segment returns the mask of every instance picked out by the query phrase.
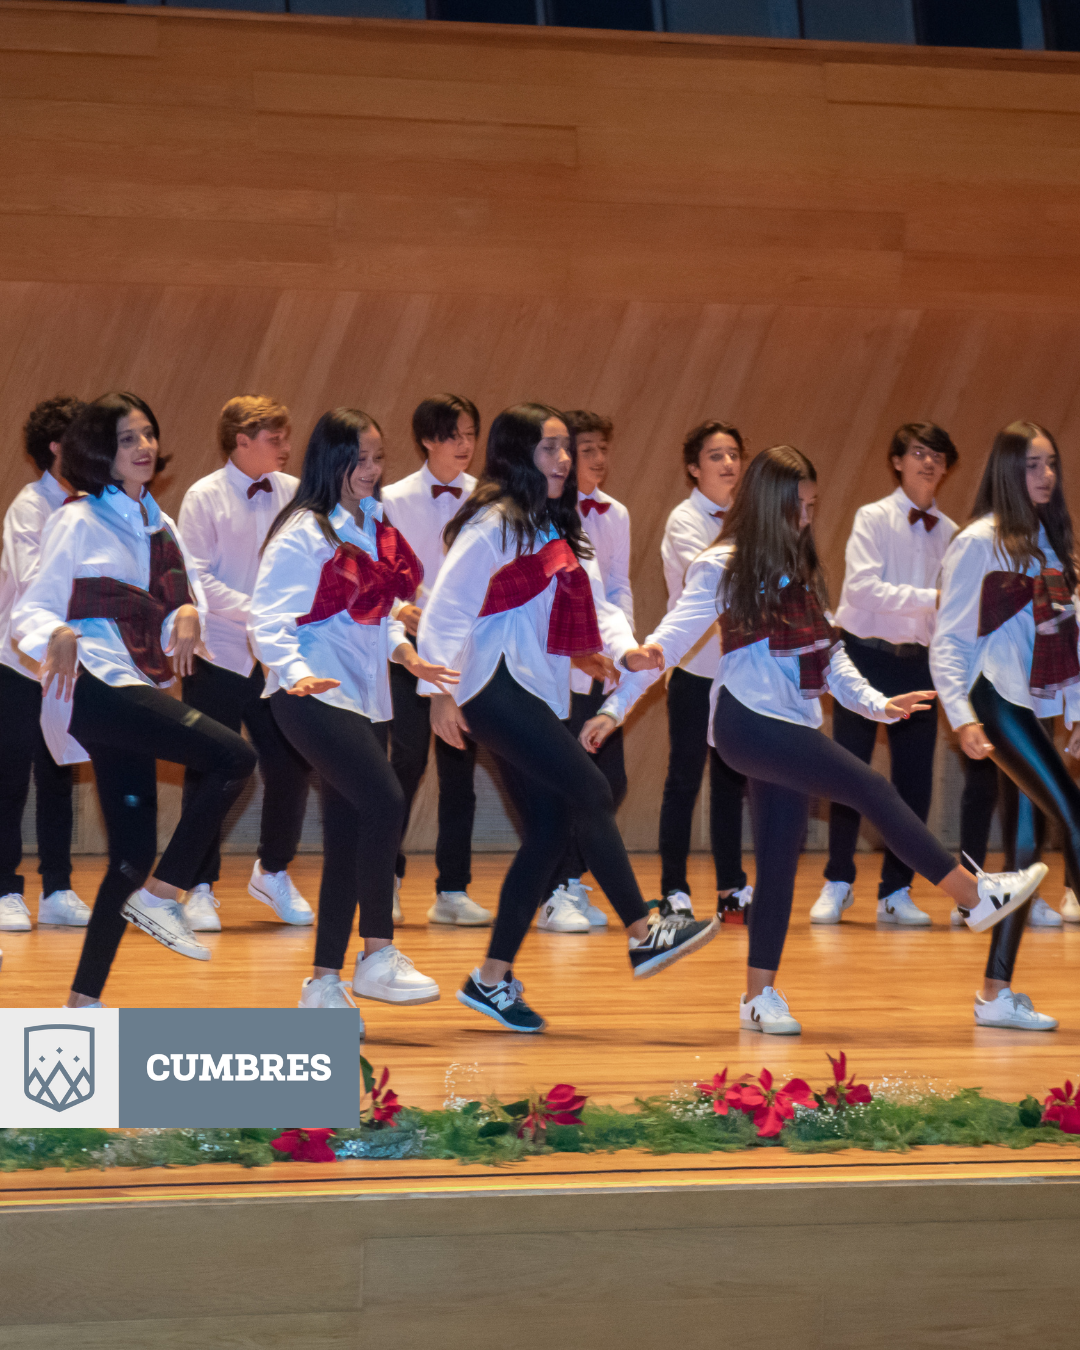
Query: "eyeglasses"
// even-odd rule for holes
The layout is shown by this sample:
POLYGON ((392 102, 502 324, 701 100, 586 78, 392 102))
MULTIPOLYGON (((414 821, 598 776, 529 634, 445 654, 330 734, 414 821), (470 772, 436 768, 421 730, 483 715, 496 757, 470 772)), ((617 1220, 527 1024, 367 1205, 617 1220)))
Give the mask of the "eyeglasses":
POLYGON ((947 458, 944 453, 920 448, 909 448, 908 453, 914 460, 920 463, 928 461, 936 466, 941 467, 945 466, 947 462, 947 458))

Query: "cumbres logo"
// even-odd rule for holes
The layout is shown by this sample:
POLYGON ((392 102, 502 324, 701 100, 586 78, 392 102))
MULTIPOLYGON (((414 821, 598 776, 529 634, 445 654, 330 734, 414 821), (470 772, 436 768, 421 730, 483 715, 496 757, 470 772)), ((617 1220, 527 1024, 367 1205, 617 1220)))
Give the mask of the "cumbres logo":
POLYGON ((27 1098, 57 1112, 62 1112, 91 1098, 94 1094, 94 1028, 64 1024, 47 1024, 24 1028, 24 1091, 27 1098))
POLYGON ((225 1053, 218 1056, 203 1052, 152 1053, 146 1061, 146 1075, 153 1081, 203 1082, 216 1081, 245 1083, 264 1082, 325 1082, 332 1077, 331 1058, 326 1054, 285 1053, 225 1053))

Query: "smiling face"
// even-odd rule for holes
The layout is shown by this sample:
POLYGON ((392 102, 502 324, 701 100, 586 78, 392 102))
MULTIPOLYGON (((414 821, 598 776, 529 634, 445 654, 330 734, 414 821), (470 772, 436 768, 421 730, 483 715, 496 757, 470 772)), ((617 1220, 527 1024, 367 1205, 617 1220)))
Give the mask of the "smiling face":
POLYGON ((609 441, 603 433, 598 431, 578 432, 577 439, 577 478, 579 491, 587 496, 603 485, 606 476, 609 451, 609 441))
POLYGON ((422 443, 426 451, 429 471, 441 483, 448 484, 468 469, 476 448, 477 430, 475 423, 467 413, 461 412, 458 416, 456 427, 452 436, 444 440, 433 440, 425 439, 422 443))
POLYGON ((564 422, 557 417, 550 417, 543 423, 542 436, 533 453, 533 461, 547 480, 549 500, 561 497, 573 463, 570 451, 570 434, 564 422))
POLYGON ((698 489, 717 506, 726 509, 730 504, 742 470, 742 457, 738 444, 732 436, 719 431, 710 436, 702 445, 696 465, 688 465, 687 472, 694 478, 698 489))
POLYGON ((140 410, 136 409, 119 419, 117 426, 117 450, 112 469, 112 476, 134 500, 139 500, 145 487, 154 478, 158 455, 158 442, 149 419, 140 410))
POLYGON ((816 483, 808 479, 804 479, 799 482, 798 491, 800 503, 799 529, 804 530, 812 526, 818 497, 818 487, 816 483))
POLYGON ((1029 443, 1025 460, 1025 473, 1027 490, 1033 505, 1038 506, 1049 504, 1058 480, 1058 457, 1051 442, 1043 436, 1036 436, 1029 443))
POLYGON ((352 472, 343 479, 340 497, 341 505, 353 515, 362 500, 373 496, 382 475, 384 464, 383 440, 379 432, 372 428, 359 436, 358 462, 352 472))
POLYGON ((947 472, 947 460, 944 453, 932 450, 920 441, 912 441, 902 455, 895 455, 890 458, 894 468, 900 476, 900 486, 911 502, 920 509, 925 510, 931 505, 938 489, 947 472))

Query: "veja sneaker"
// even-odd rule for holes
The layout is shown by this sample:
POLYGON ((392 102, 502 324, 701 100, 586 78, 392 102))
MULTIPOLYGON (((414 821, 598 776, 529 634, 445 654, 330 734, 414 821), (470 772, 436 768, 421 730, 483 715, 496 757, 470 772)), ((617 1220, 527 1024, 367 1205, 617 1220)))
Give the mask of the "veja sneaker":
POLYGON ((701 921, 688 919, 680 913, 670 918, 659 917, 650 922, 647 938, 628 938, 628 955, 634 979, 649 978, 685 956, 689 955, 711 942, 720 932, 719 920, 701 921))
POLYGON ((366 957, 361 953, 357 958, 352 985, 352 993, 360 997, 402 1006, 413 1006, 437 1001, 441 995, 436 981, 416 970, 412 960, 391 944, 366 957))
POLYGON ((680 914, 690 919, 694 918, 691 896, 686 892, 678 890, 669 892, 664 897, 672 912, 680 914))
POLYGON ((31 931, 32 925, 29 910, 21 894, 13 892, 0 897, 0 931, 12 932, 31 931))
POLYGON ((767 986, 762 993, 748 1001, 745 994, 739 999, 740 1029, 775 1035, 801 1035, 801 1024, 791 1016, 785 997, 771 986, 767 986))
POLYGON ((194 932, 221 932, 221 924, 217 912, 220 905, 212 890, 212 885, 202 882, 189 892, 184 906, 189 928, 194 932))
POLYGON ((476 1011, 491 1018, 510 1031, 531 1034, 542 1032, 546 1024, 544 1020, 526 1004, 523 998, 523 985, 508 971, 503 980, 494 985, 486 985, 481 982, 479 968, 475 968, 456 995, 459 1002, 476 1011))
POLYGON ((570 878, 565 886, 572 899, 591 927, 607 927, 608 919, 604 911, 589 902, 589 898, 592 888, 583 884, 579 878, 570 878))
POLYGON ((169 949, 193 959, 209 961, 212 953, 196 939, 187 924, 183 906, 176 900, 161 900, 143 888, 131 895, 120 911, 123 917, 169 949))
POLYGON ((812 924, 829 925, 840 924, 841 914, 853 905, 854 899, 853 888, 850 884, 836 881, 826 881, 817 899, 811 909, 809 917, 812 924))
POLYGON ((1080 923, 1080 905, 1074 892, 1071 888, 1064 892, 1060 912, 1065 923, 1080 923))
POLYGON ((922 927, 931 926, 930 915, 918 908, 911 899, 909 887, 904 887, 879 900, 877 906, 877 922, 882 923, 922 927))
POLYGON ((972 864, 978 877, 979 903, 967 914, 966 923, 975 932, 987 931, 1024 904, 1036 891, 1048 872, 1046 864, 1036 863, 1019 871, 995 873, 988 873, 972 864))
POLYGON ((400 902, 400 894, 401 878, 395 875, 394 880, 394 889, 392 913, 392 921, 395 926, 400 926, 404 923, 400 902))
POLYGON ((464 890, 452 892, 437 892, 435 902, 428 911, 427 918, 430 923, 446 925, 467 926, 489 926, 492 922, 493 914, 472 900, 464 890))
POLYGON ((1052 908, 1037 894, 1032 900, 1027 922, 1029 926, 1045 928, 1061 928, 1064 924, 1063 916, 1052 908))
POLYGON ((1052 1031, 1058 1027, 1058 1021, 1050 1016, 1038 1013, 1028 995, 1015 993, 1007 988, 1000 991, 994 1000, 984 1000, 979 993, 975 995, 974 1015, 976 1026, 1033 1031, 1052 1031))
POLYGON ((295 886, 287 872, 265 873, 262 868, 260 862, 256 860, 248 886, 249 895, 272 908, 280 921, 297 926, 307 926, 313 923, 314 915, 310 906, 295 886))
POLYGON ((86 927, 89 922, 91 911, 72 889, 51 892, 48 896, 39 895, 38 923, 48 925, 86 927))
POLYGON ((537 925, 540 930, 558 933, 587 933, 590 929, 589 922, 566 887, 559 886, 541 906, 537 925))

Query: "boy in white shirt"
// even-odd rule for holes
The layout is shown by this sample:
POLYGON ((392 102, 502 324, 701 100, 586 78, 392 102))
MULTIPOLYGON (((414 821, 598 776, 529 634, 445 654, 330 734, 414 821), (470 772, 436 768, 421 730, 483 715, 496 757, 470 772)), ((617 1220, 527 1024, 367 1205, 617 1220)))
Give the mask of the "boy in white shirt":
MULTIPOLYGON (((267 396, 242 396, 231 399, 221 411, 218 428, 219 447, 227 459, 224 467, 194 483, 183 498, 178 523, 206 595, 208 610, 205 644, 213 660, 196 657, 194 674, 183 677, 183 701, 237 733, 245 725, 257 754, 264 784, 260 842, 248 889, 250 895, 271 907, 280 921, 305 927, 313 922, 313 912, 286 871, 299 844, 307 798, 310 768, 280 732, 262 695, 265 681, 263 668, 253 655, 246 630, 262 546, 272 522, 295 494, 298 479, 284 472, 291 452, 289 410, 267 396)), ((220 931, 213 886, 220 874, 220 840, 200 866, 200 880, 186 902, 187 921, 194 931, 220 931)), ((185 771, 185 796, 194 791, 200 776, 191 768, 185 771)))
MULTIPOLYGON (((480 425, 479 411, 467 397, 445 394, 424 399, 413 413, 412 426, 415 445, 425 462, 418 471, 382 490, 386 519, 403 535, 424 566, 424 578, 412 602, 396 607, 394 616, 402 622, 414 644, 419 621, 445 557, 443 530, 475 488, 477 480, 466 472, 475 451, 480 425)), ((474 788, 476 745, 466 738, 463 750, 435 738, 435 757, 439 788, 435 899, 427 914, 430 923, 482 927, 491 923, 492 913, 475 903, 466 892, 471 880, 471 842, 476 800, 474 788)), ((406 797, 402 839, 407 831, 412 802, 426 767, 431 739, 430 699, 417 693, 417 679, 400 663, 390 663, 390 678, 393 712, 390 759, 406 797)), ((393 921, 402 923, 399 892, 406 865, 405 854, 398 850, 393 921)))

